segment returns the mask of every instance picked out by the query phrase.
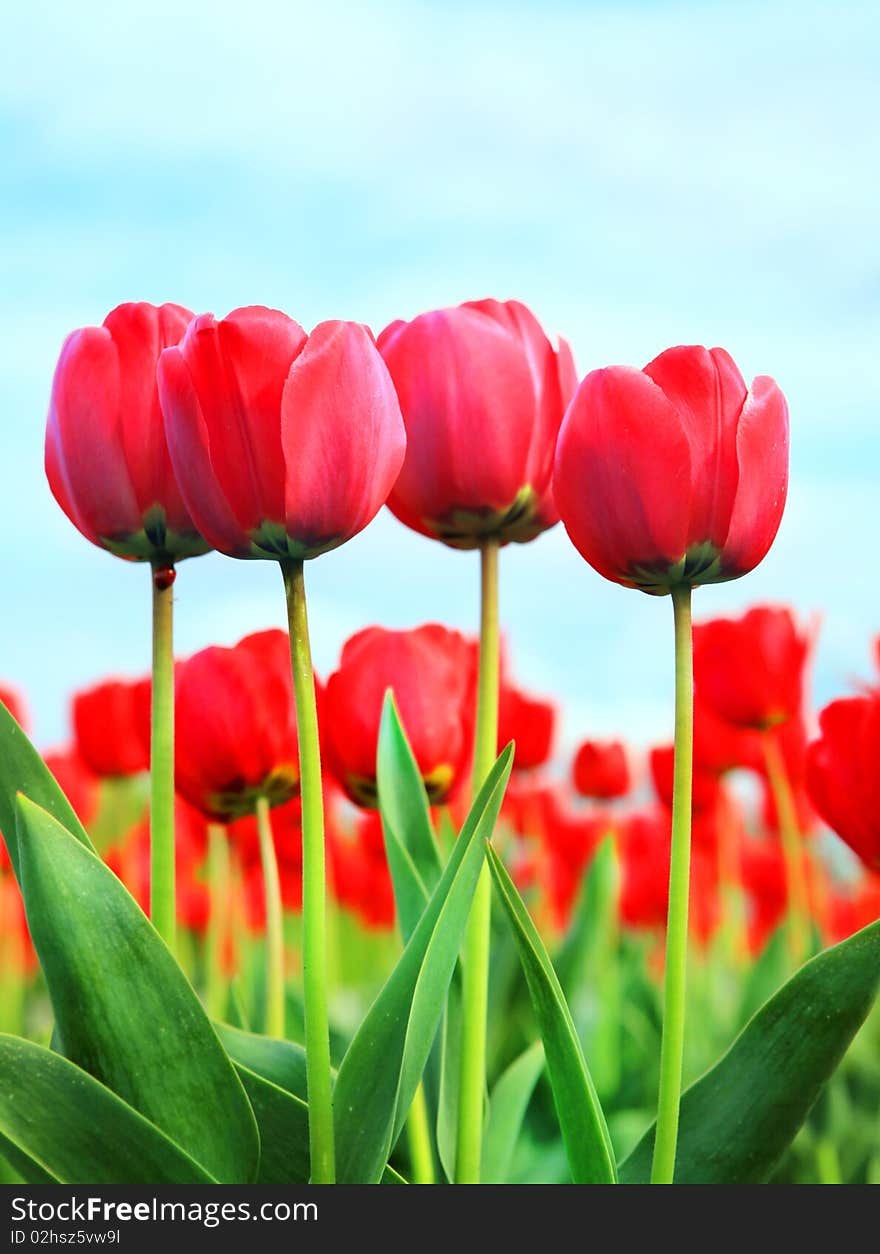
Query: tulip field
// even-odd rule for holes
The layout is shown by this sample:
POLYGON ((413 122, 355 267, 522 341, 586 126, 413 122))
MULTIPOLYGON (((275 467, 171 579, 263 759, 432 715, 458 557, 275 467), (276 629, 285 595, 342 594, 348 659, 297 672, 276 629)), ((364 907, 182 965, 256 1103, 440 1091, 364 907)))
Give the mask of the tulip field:
POLYGON ((786 507, 789 460, 789 406, 769 374, 747 381, 724 349, 674 345, 645 365, 583 368, 519 301, 480 300, 371 328, 333 320, 306 331, 284 312, 252 305, 219 319, 174 305, 125 304, 65 339, 48 395, 44 469, 55 501, 84 539, 106 551, 108 598, 118 561, 139 562, 152 598, 152 650, 137 681, 102 675, 70 696, 70 744, 42 755, 29 739, 28 697, 11 674, 0 677, 0 1173, 3 1183, 89 1185, 880 1183, 880 671, 858 675, 822 710, 810 705, 810 672, 820 626, 776 602, 720 618, 701 586, 746 577, 770 551, 786 507), (676 678, 668 744, 559 736, 562 694, 525 692, 517 678, 516 625, 499 615, 507 545, 535 543, 558 525, 581 556, 584 587, 604 577, 625 597, 667 597, 669 674, 676 678), (458 550, 462 593, 479 584, 480 617, 463 633, 438 620, 403 630, 364 620, 327 673, 314 673, 307 601, 310 564, 362 532, 384 507, 421 538, 426 565, 439 544, 458 550), (231 559, 273 562, 288 629, 260 625, 237 643, 183 655, 174 648, 174 597, 194 561, 213 549, 231 559))

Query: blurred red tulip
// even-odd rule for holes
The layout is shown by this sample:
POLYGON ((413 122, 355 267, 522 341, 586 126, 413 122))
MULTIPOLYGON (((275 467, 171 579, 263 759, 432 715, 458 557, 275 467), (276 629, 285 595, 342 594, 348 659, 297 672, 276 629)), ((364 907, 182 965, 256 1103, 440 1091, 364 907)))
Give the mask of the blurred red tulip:
POLYGON ((29 720, 24 699, 21 693, 16 689, 8 685, 0 685, 0 702, 8 711, 20 726, 27 732, 29 727, 29 720))
POLYGON ((232 648, 209 647, 177 666, 175 713, 176 726, 175 779, 179 793, 208 817, 223 821, 254 812, 258 795, 265 795, 273 807, 292 799, 299 791, 298 745, 288 637, 286 632, 275 629, 249 635, 232 648))
POLYGON ((846 891, 840 890, 831 894, 829 900, 828 923, 828 941, 832 944, 842 941, 880 918, 880 876, 870 875, 846 891))
POLYGON ((880 694, 869 694, 834 700, 819 715, 820 735, 807 749, 806 782, 810 799, 821 817, 870 869, 880 871, 880 722, 880 694))
POLYGON ((555 351, 533 314, 517 301, 482 300, 424 314, 409 322, 394 322, 379 336, 379 345, 397 389, 407 430, 407 451, 403 469, 388 503, 399 519, 414 530, 459 548, 476 548, 488 537, 524 543, 558 521, 549 487, 558 428, 577 381, 572 355, 564 340, 555 351))
MULTIPOLYGON (((175 857, 177 918, 183 926, 198 933, 204 933, 210 913, 210 897, 204 865, 207 851, 207 828, 204 816, 180 796, 175 798, 175 857)), ((145 816, 124 837, 105 852, 104 861, 125 885, 145 913, 149 911, 151 870, 150 861, 150 832, 149 817, 145 816)))
POLYGON ((539 869, 539 875, 548 900, 554 925, 561 931, 567 926, 586 871, 598 846, 612 829, 609 819, 597 811, 586 813, 572 811, 558 788, 546 787, 536 794, 540 815, 538 835, 543 853, 539 869))
POLYGON ((336 900, 356 914, 365 927, 371 930, 390 930, 395 924, 395 908, 392 882, 386 856, 381 821, 377 812, 366 812, 359 816, 353 833, 341 834, 335 825, 330 828, 331 839, 329 845, 332 883, 336 900))
POLYGON ((811 642, 808 633, 800 629, 791 610, 783 607, 757 606, 736 619, 716 619, 694 626, 694 674, 701 701, 717 716, 740 728, 766 730, 800 715, 803 708, 805 673, 811 642))
POLYGON ((556 708, 553 702, 530 696, 502 680, 499 696, 499 706, 498 753, 502 751, 510 741, 515 741, 514 768, 519 771, 536 769, 545 764, 551 757, 556 719, 556 708))
MULTIPOLYGON (((620 821, 618 845, 622 871, 620 905, 621 919, 628 927, 657 931, 664 929, 667 921, 671 840, 671 824, 668 809, 658 807, 636 812, 620 821)), ((714 840, 706 830, 698 832, 692 848, 689 905, 689 929, 691 936, 703 945, 710 940, 720 920, 720 904, 718 888, 718 863, 714 840)))
MULTIPOLYGON (((665 807, 671 808, 673 795, 674 771, 674 745, 666 745, 652 748, 649 754, 649 767, 656 795, 665 807)), ((721 787, 718 775, 700 766, 695 759, 692 780, 692 813, 695 815, 713 807, 718 801, 721 787)))
POLYGON ((235 557, 303 560, 337 547, 363 529, 383 505, 403 463, 405 432, 392 381, 368 330, 359 324, 337 321, 321 323, 310 335, 284 313, 261 307, 237 309, 219 322, 209 313, 193 320, 179 346, 167 349, 160 358, 158 380, 170 452, 184 498, 203 533, 218 550, 235 557))
MULTIPOLYGON (((816 828, 817 816, 806 789, 806 758, 808 737, 803 717, 798 715, 776 729, 773 734, 780 750, 791 792, 798 832, 806 836, 816 828)), ((780 829, 775 795, 766 775, 766 762, 762 760, 759 770, 762 781, 761 817, 765 829, 777 834, 780 829)))
POLYGON ((356 634, 344 645, 338 669, 328 678, 324 702, 324 745, 328 767, 353 802, 368 808, 377 805, 376 759, 380 722, 386 691, 393 690, 397 708, 432 804, 443 804, 458 788, 470 764, 476 659, 473 645, 458 633, 432 623, 412 630, 393 631, 373 626, 356 634))
POLYGON ((149 678, 137 681, 106 680, 74 695, 72 701, 72 719, 76 748, 83 761, 94 774, 100 777, 130 776, 148 770, 150 763, 149 717, 151 684, 149 678))
POLYGON ((80 821, 87 827, 96 814, 99 804, 99 780, 75 748, 47 752, 43 755, 45 763, 57 782, 80 821))
POLYGON ((625 796, 630 790, 632 782, 626 750, 622 742, 616 741, 601 742, 587 740, 580 745, 575 755, 572 770, 574 788, 581 796, 603 800, 609 800, 625 796))
POLYGON ((617 365, 590 373, 580 385, 560 429, 553 483, 556 504, 570 538, 584 558, 605 578, 659 595, 678 584, 695 585, 732 579, 747 573, 764 558, 776 534, 784 509, 788 475, 788 414, 784 397, 771 378, 757 377, 749 390, 731 358, 723 349, 682 346, 666 350, 641 370, 617 365))
POLYGON ((171 467, 156 383, 156 364, 162 350, 179 342, 193 314, 173 303, 157 307, 143 302, 122 304, 108 315, 102 326, 75 330, 65 341, 54 376, 46 435, 45 466, 52 493, 73 524, 93 543, 127 559, 170 564, 209 549, 184 504, 171 467))
MULTIPOLYGON (((299 911, 302 905, 302 813, 299 797, 275 808, 271 815, 271 825, 281 888, 282 904, 288 909, 299 911)), ((229 840, 247 874, 253 873, 260 902, 258 917, 254 914, 252 901, 250 919, 251 925, 262 927, 265 922, 265 892, 263 882, 258 830, 255 816, 247 815, 232 822, 227 829, 229 840)))

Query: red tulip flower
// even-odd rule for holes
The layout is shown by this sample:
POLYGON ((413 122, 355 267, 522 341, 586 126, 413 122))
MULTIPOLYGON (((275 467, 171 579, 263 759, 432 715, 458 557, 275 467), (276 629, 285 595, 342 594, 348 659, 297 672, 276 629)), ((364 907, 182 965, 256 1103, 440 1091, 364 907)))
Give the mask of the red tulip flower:
POLYGON ((694 627, 694 670, 701 701, 718 717, 737 727, 762 731, 782 724, 800 715, 803 706, 805 670, 811 643, 809 635, 800 629, 792 612, 784 607, 758 606, 736 619, 715 619, 694 627))
POLYGON ((157 307, 143 302, 122 304, 108 315, 102 326, 75 330, 65 341, 54 376, 46 435, 45 466, 52 493, 68 517, 87 539, 123 558, 167 565, 208 549, 184 504, 170 462, 156 380, 157 361, 162 351, 180 340, 193 314, 174 303, 157 307))
POLYGON ((631 788, 631 777, 626 751, 622 742, 612 741, 606 742, 584 741, 579 747, 575 756, 572 769, 574 789, 582 796, 602 800, 610 800, 625 796, 631 788))
POLYGON ((176 787, 182 796, 209 818, 225 821, 254 812, 258 796, 265 796, 273 807, 294 798, 299 789, 298 744, 287 635, 279 629, 250 634, 232 648, 210 647, 178 665, 175 713, 178 731, 175 765, 176 787))
POLYGON ((443 804, 461 783, 470 764, 475 661, 473 645, 461 635, 434 623, 411 630, 391 631, 373 626, 355 635, 344 645, 338 670, 328 678, 324 700, 324 745, 328 766, 349 797, 358 804, 369 808, 377 805, 376 760, 380 723, 386 691, 392 690, 401 719, 432 804, 443 804))
POLYGON ((407 455, 388 505, 408 527, 457 548, 477 548, 490 536, 501 541, 528 541, 559 520, 549 491, 555 445, 561 420, 576 385, 575 366, 565 340, 555 350, 532 313, 520 302, 483 300, 420 315, 410 322, 394 322, 379 336, 379 345, 397 389, 407 431, 407 455))
POLYGON ((150 769, 149 726, 150 700, 150 679, 137 681, 107 680, 74 695, 72 702, 72 717, 76 747, 82 760, 94 774, 100 777, 121 777, 134 775, 150 769))
POLYGON ((866 694, 832 701, 819 715, 820 737, 807 748, 806 783, 810 799, 821 817, 870 869, 880 872, 880 700, 880 694, 866 694))
POLYGON ((551 757, 556 719, 556 706, 551 702, 530 696, 508 684, 502 683, 499 699, 499 728, 497 742, 499 754, 511 740, 515 742, 514 768, 519 771, 536 769, 544 765, 551 757))
POLYGON ((299 561, 338 547, 366 526, 384 503, 403 463, 405 432, 394 387, 370 333, 360 324, 336 321, 322 323, 309 335, 285 313, 261 307, 239 308, 220 321, 208 313, 193 320, 179 346, 167 349, 160 359, 158 377, 170 453, 186 504, 213 546, 232 557, 299 561))
POLYGON ((692 586, 737 578, 754 568, 766 555, 780 524, 787 491, 788 467, 788 412, 783 395, 770 377, 757 377, 749 389, 729 355, 723 349, 682 346, 666 350, 641 370, 617 365, 590 373, 580 385, 560 429, 553 484, 556 504, 570 537, 586 561, 609 580, 661 595, 677 584, 692 586))

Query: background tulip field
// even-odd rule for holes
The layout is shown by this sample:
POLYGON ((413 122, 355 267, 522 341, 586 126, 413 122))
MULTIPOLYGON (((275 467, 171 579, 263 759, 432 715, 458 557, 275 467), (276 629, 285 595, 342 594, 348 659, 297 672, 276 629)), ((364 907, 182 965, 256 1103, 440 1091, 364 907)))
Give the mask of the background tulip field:
POLYGON ((877 487, 872 350, 864 331, 872 170, 863 123, 877 90, 865 54, 876 20, 807 6, 793 36, 788 6, 482 6, 461 15, 435 4, 301 14, 258 0, 255 27, 285 36, 266 43, 222 4, 208 45, 178 5, 107 16, 97 0, 71 26, 16 14, 12 43, 40 49, 38 94, 11 67, 0 94, 0 130, 24 200, 0 208, 9 283, 0 305, 14 350, 2 368, 6 601, 0 647, 0 1182, 21 1184, 880 1183, 880 619, 868 579, 877 487), (297 73, 273 49, 294 42, 297 73))

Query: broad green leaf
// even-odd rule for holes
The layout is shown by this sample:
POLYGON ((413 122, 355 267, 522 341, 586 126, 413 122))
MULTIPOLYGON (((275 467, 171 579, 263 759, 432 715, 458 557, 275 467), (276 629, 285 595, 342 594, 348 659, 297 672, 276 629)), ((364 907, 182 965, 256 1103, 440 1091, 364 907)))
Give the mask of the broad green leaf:
POLYGON ((250 1101, 260 1131, 261 1153, 257 1184, 308 1184, 310 1173, 309 1121, 308 1106, 304 1100, 245 1066, 236 1063, 236 1070, 250 1101))
MULTIPOLYGON (((262 1147, 260 1167, 257 1183, 266 1184, 308 1183, 310 1174, 310 1160, 308 1108, 303 1098, 282 1083, 273 1082, 272 1073, 296 1081, 296 1066, 281 1048, 289 1043, 271 1038, 256 1038, 242 1042, 239 1038, 250 1034, 238 1033, 230 1042, 267 1069, 262 1072, 236 1062, 236 1069, 250 1100, 259 1127, 262 1147)), ((406 1184, 404 1178, 391 1168, 386 1166, 381 1183, 406 1184)))
POLYGON ((386 848, 403 940, 408 941, 422 914, 425 906, 442 873, 442 865, 431 821, 425 787, 398 715, 392 692, 388 691, 384 702, 377 752, 377 778, 380 809, 386 848))
MULTIPOLYGON (((880 984, 880 920, 807 962, 759 1011, 716 1065, 685 1092, 682 1098, 675 1175, 676 1183, 765 1183, 870 1010, 880 984)), ((650 1176, 654 1134, 653 1126, 621 1167, 621 1179, 627 1183, 645 1183, 650 1176)))
POLYGON ((19 798, 19 848, 21 881, 30 931, 49 990, 64 1055, 94 1076, 169 1136, 221 1183, 247 1183, 256 1176, 260 1142, 249 1103, 231 1063, 187 979, 134 900, 111 870, 46 812, 24 797, 19 798))
POLYGON ((480 1180, 487 1184, 504 1184, 508 1182, 509 1172, 519 1134, 533 1091, 544 1066, 544 1048, 539 1040, 512 1062, 498 1080, 492 1092, 489 1103, 489 1113, 483 1136, 480 1180))
POLYGON ((602 1108, 595 1090, 562 989, 542 941, 503 863, 490 845, 488 849, 488 861, 498 893, 517 941, 520 958, 545 1050, 547 1067, 573 1180, 577 1183, 610 1183, 616 1180, 614 1156, 602 1108))
POLYGON ((29 1160, 38 1170, 27 1178, 67 1184, 156 1184, 217 1183, 168 1137, 104 1085, 63 1057, 29 1041, 4 1035, 0 1037, 0 1137, 20 1163, 29 1160))
POLYGON ((343 1183, 369 1183, 378 1181, 408 1112, 440 1021, 484 857, 485 842, 494 827, 511 767, 512 750, 509 746, 498 760, 481 788, 442 876, 400 960, 358 1030, 342 1062, 334 1091, 337 1179, 343 1183))
POLYGON ((19 877, 18 862, 16 794, 22 793, 43 808, 89 849, 93 848, 90 839, 60 787, 27 736, 5 706, 0 703, 0 830, 3 834, 17 879, 19 877))
POLYGON ((744 1026, 763 1005, 784 983, 792 968, 789 932, 787 926, 780 926, 770 937, 757 959, 749 968, 741 984, 737 1029, 744 1026))
POLYGON ((236 1066, 246 1068, 304 1101, 307 1097, 306 1056, 304 1047, 293 1042, 255 1034, 224 1024, 215 1024, 221 1042, 236 1066))

